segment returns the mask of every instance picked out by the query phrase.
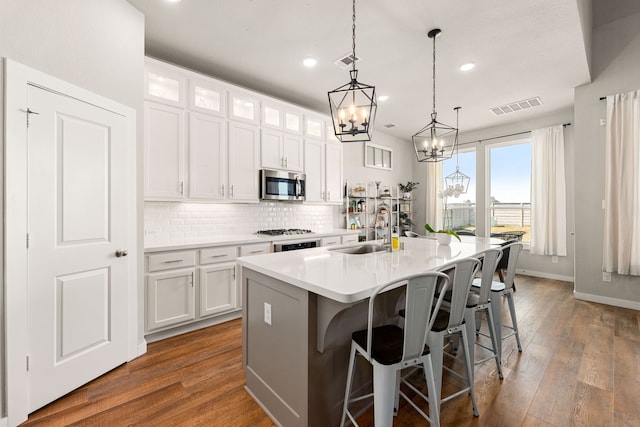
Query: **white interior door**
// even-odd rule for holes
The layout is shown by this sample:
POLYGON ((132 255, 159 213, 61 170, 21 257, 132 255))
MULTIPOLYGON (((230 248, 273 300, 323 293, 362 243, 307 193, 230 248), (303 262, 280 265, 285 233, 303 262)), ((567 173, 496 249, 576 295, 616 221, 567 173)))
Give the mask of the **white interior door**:
POLYGON ((127 272, 129 259, 126 255, 127 243, 127 185, 135 185, 126 181, 126 152, 127 130, 125 117, 79 100, 30 85, 28 90, 29 108, 39 114, 30 114, 27 155, 28 291, 28 408, 31 412, 119 365, 127 360, 128 291, 127 272))

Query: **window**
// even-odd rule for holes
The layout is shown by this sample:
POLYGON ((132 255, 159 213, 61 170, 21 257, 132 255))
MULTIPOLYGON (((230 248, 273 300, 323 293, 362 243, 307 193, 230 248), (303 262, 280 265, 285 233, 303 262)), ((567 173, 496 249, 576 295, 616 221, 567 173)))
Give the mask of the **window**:
POLYGON ((467 192, 456 197, 454 195, 446 196, 446 191, 443 192, 443 220, 445 229, 475 231, 476 217, 476 153, 475 148, 459 152, 457 160, 455 153, 453 158, 443 161, 443 179, 441 179, 446 189, 446 177, 456 172, 456 165, 459 165, 459 171, 470 178, 469 184, 467 192))
POLYGON ((490 168, 490 188, 489 213, 491 235, 499 237, 521 237, 524 242, 530 242, 530 220, 531 158, 531 143, 529 139, 520 141, 497 145, 489 148, 490 168))
POLYGON ((382 146, 369 143, 365 143, 365 166, 375 168, 388 170, 392 170, 392 149, 389 147, 382 146))

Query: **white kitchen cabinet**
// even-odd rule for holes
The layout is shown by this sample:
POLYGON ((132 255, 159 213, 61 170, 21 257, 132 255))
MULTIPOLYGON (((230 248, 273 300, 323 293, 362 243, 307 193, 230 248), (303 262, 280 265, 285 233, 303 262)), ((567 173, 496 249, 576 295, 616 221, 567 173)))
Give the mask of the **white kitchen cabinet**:
POLYGON ((342 236, 341 239, 341 244, 344 245, 349 245, 360 242, 359 241, 358 236, 357 234, 351 234, 353 235, 342 236))
POLYGON ((226 121, 222 118, 191 112, 189 116, 189 188, 188 195, 190 199, 224 200, 227 169, 227 146, 226 121))
POLYGON ((192 111, 197 111, 202 113, 211 114, 222 117, 226 117, 226 108, 227 104, 226 97, 226 88, 221 84, 217 84, 210 80, 191 78, 189 81, 189 109, 192 111))
POLYGON ((271 241, 267 243, 260 243, 244 245, 240 247, 240 256, 248 256, 264 254, 272 252, 271 245, 271 241))
POLYGON ((147 275, 147 287, 146 304, 147 314, 146 331, 152 331, 192 321, 195 319, 195 268, 176 269, 147 275))
POLYGON ((179 107, 185 107, 185 89, 187 80, 185 74, 177 70, 173 66, 167 65, 155 60, 147 59, 145 62, 145 99, 179 107))
POLYGON ((283 132, 269 129, 262 129, 260 149, 261 155, 261 168, 274 169, 301 172, 303 168, 303 144, 301 136, 288 134, 283 132))
POLYGON ((144 188, 145 199, 158 200, 182 200, 185 195, 185 115, 184 109, 152 102, 146 101, 144 109, 144 173, 145 177, 144 188))
POLYGON ((341 245, 341 236, 328 236, 330 237, 325 237, 321 239, 321 246, 324 247, 333 246, 337 246, 341 245))
POLYGON ((230 90, 229 95, 229 118, 258 124, 259 118, 259 107, 260 103, 257 97, 252 94, 238 90, 230 90))
POLYGON ((303 132, 303 117, 302 113, 293 110, 285 109, 284 112, 284 129, 286 132, 293 133, 301 135, 303 132))
POLYGON ((199 268, 199 317, 202 318, 222 313, 237 308, 236 271, 236 263, 221 263, 199 268))
POLYGON ((305 138, 312 138, 317 139, 324 140, 324 136, 325 132, 323 118, 305 115, 304 118, 304 134, 305 138))
POLYGON ((259 141, 258 126, 247 123, 229 121, 228 164, 228 189, 226 196, 228 200, 246 202, 259 202, 259 141))
POLYGON ((304 168, 306 176, 306 202, 317 203, 338 204, 342 203, 342 146, 338 144, 330 142, 317 141, 312 139, 307 139, 304 143, 304 168))

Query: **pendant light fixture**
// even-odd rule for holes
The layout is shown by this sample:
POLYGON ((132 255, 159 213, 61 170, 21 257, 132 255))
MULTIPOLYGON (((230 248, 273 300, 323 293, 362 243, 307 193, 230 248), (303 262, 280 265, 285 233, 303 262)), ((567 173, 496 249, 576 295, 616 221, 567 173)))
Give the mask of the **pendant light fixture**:
POLYGON ((342 142, 370 141, 377 109, 377 104, 375 94, 375 87, 357 81, 358 72, 355 65, 357 59, 355 51, 355 39, 356 21, 355 0, 353 0, 352 29, 352 69, 350 73, 350 82, 328 93, 329 101, 335 136, 342 142))
MULTIPOLYGON (((459 197, 459 195, 468 193, 467 192, 470 181, 470 177, 459 171, 459 147, 457 142, 455 146, 456 152, 456 171, 445 177, 445 194, 450 197, 459 197)), ((458 128, 458 121, 459 109, 462 107, 455 107, 456 115, 456 128, 458 128)))
POLYGON ((431 122, 411 137, 413 142, 418 162, 437 162, 451 158, 455 147, 458 141, 458 129, 444 124, 437 121, 437 115, 435 103, 436 95, 436 52, 435 47, 436 37, 440 35, 442 31, 438 28, 428 31, 428 37, 433 39, 433 109, 431 115, 431 122))

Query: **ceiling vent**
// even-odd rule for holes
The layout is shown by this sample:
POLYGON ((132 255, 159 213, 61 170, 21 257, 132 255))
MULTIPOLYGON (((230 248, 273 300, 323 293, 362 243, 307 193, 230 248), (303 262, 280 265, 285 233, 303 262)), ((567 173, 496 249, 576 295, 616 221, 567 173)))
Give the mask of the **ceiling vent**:
POLYGON ((390 123, 383 125, 383 126, 388 129, 396 127, 398 125, 391 123, 390 123))
POLYGON ((352 66, 353 62, 354 62, 354 58, 356 63, 360 61, 360 57, 355 56, 355 58, 352 52, 349 52, 341 57, 335 61, 334 60, 334 64, 335 64, 342 69, 346 69, 352 66))
POLYGON ((505 114, 519 111, 524 110, 535 107, 541 106, 542 104, 540 97, 529 98, 525 100, 514 102, 489 109, 494 115, 499 116, 505 114))

